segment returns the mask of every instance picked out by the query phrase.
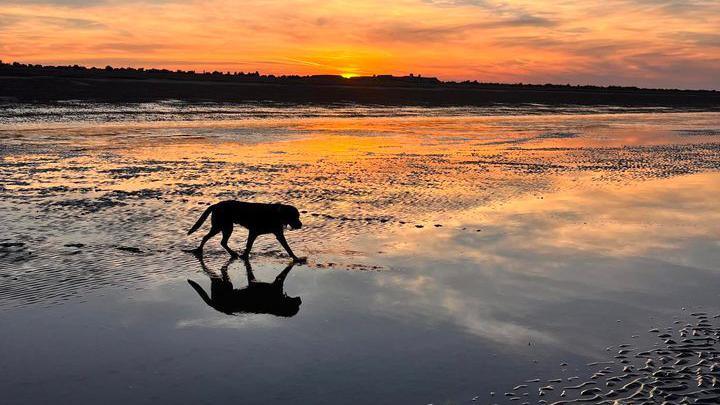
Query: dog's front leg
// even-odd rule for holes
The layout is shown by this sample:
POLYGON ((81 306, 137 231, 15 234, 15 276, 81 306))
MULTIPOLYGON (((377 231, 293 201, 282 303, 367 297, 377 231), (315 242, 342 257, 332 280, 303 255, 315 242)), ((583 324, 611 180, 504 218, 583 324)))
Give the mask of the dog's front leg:
POLYGON ((300 258, 295 255, 291 249, 284 236, 284 233, 281 231, 275 233, 276 238, 295 262, 302 262, 306 260, 305 258, 300 258))
POLYGON ((274 281, 273 285, 279 286, 279 287, 282 292, 284 282, 286 277, 295 264, 294 260, 278 275, 274 281))

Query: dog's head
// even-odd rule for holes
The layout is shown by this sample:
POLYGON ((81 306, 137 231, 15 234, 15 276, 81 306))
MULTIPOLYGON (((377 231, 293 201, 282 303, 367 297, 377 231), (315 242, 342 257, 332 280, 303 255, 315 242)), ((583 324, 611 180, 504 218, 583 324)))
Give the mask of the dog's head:
POLYGON ((302 227, 302 223, 299 218, 300 214, 298 210, 294 206, 282 204, 276 204, 278 208, 276 208, 283 225, 289 225, 293 229, 299 229, 302 227))
POLYGON ((300 297, 288 297, 286 296, 275 310, 274 315, 278 316, 287 317, 291 317, 297 314, 299 311, 302 301, 300 297))

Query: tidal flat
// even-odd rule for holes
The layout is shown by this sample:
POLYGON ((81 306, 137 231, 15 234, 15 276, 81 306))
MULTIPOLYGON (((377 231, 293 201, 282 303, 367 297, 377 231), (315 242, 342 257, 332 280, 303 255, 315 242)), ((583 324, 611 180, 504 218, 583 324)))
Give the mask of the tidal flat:
MULTIPOLYGON (((111 105, 74 102, 48 105, 11 104, 0 107, 0 384, 4 404, 165 403, 321 404, 610 403, 718 403, 720 391, 720 113, 647 108, 571 107, 396 108, 344 105, 330 107, 166 103, 111 105), (232 289, 247 286, 247 270, 241 261, 229 261, 217 238, 207 244, 204 264, 182 250, 195 247, 209 225, 189 237, 185 234, 208 205, 226 199, 294 204, 301 212, 303 229, 285 232, 292 249, 309 260, 286 273, 284 294, 302 299, 298 312, 291 316, 247 312, 225 313, 210 305, 193 283, 211 297, 224 265, 232 289)), ((272 236, 259 237, 250 259, 256 280, 272 282, 290 261, 272 236)), ((236 228, 229 245, 242 251, 247 233, 236 228)))

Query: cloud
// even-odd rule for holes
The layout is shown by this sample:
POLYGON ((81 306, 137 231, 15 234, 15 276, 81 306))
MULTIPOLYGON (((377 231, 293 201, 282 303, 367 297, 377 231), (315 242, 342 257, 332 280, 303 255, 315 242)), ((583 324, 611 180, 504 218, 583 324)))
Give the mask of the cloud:
POLYGON ((664 36, 670 40, 683 41, 701 47, 720 47, 720 34, 704 32, 692 32, 683 31, 669 34, 664 36))
POLYGON ((35 4, 44 5, 67 6, 72 6, 76 7, 79 6, 83 7, 101 4, 105 4, 109 1, 103 0, 93 1, 93 2, 85 0, 6 0, 5 3, 8 4, 19 4, 30 5, 35 4))
POLYGON ((713 7, 717 7, 718 2, 714 0, 630 0, 626 2, 630 5, 648 6, 655 9, 669 13, 681 13, 683 14, 691 12, 702 11, 713 7))
POLYGON ((527 14, 521 14, 509 19, 501 20, 486 24, 486 27, 491 27, 495 28, 500 27, 518 27, 522 26, 535 27, 553 27, 559 24, 557 21, 543 17, 527 14))
POLYGON ((515 36, 499 37, 493 40, 493 44, 502 47, 512 47, 554 50, 560 52, 568 52, 577 57, 589 57, 593 58, 604 57, 612 57, 623 54, 622 52, 643 48, 643 42, 634 39, 622 40, 618 40, 610 42, 592 38, 588 39, 568 38, 564 36, 530 35, 523 36, 515 36))
POLYGON ((117 42, 113 43, 103 43, 92 45, 91 49, 101 52, 125 52, 134 53, 136 52, 145 54, 158 52, 169 48, 168 44, 156 43, 130 43, 117 42))
POLYGON ((446 41, 452 39, 457 39, 472 35, 475 31, 506 28, 511 27, 551 27, 557 25, 554 21, 538 17, 528 16, 521 16, 516 18, 476 23, 453 25, 439 25, 435 26, 404 22, 390 22, 381 24, 381 26, 368 31, 369 38, 373 40, 409 42, 417 42, 420 46, 423 43, 431 42, 446 41))
POLYGON ((579 61, 569 64, 562 69, 544 72, 540 71, 530 72, 524 76, 525 81, 542 83, 547 82, 579 84, 588 83, 595 83, 603 85, 619 85, 660 88, 716 89, 720 89, 720 79, 716 74, 717 68, 720 64, 720 58, 697 58, 653 52, 637 53, 611 59, 602 59, 579 61))
POLYGON ((0 28, 7 28, 14 25, 22 23, 36 23, 50 25, 59 27, 84 30, 89 29, 95 30, 104 28, 107 26, 100 22, 93 20, 81 18, 67 18, 51 16, 33 15, 18 14, 0 13, 0 28))
POLYGON ((191 0, 4 0, 4 3, 10 5, 16 4, 27 5, 41 5, 78 8, 92 8, 101 7, 109 5, 156 4, 189 2, 191 0))
MULTIPOLYGON (((472 7, 481 9, 488 12, 486 26, 506 27, 519 26, 533 26, 544 27, 553 26, 558 23, 550 18, 542 16, 538 13, 531 11, 527 8, 502 2, 498 2, 487 0, 423 0, 428 4, 439 7, 449 8, 454 7, 472 7)), ((547 12, 542 13, 547 15, 547 12)))

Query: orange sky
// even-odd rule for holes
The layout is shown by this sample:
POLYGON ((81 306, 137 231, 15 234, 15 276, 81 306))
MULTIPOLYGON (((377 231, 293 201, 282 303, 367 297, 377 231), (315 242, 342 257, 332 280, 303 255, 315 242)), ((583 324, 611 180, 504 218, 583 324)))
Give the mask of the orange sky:
POLYGON ((201 70, 258 71, 277 74, 420 74, 454 80, 612 84, 664 87, 720 89, 720 0, 589 0, 585 1, 403 0, 328 1, 132 0, 3 0, 0 4, 0 60, 54 64, 72 64, 178 68, 201 70))

